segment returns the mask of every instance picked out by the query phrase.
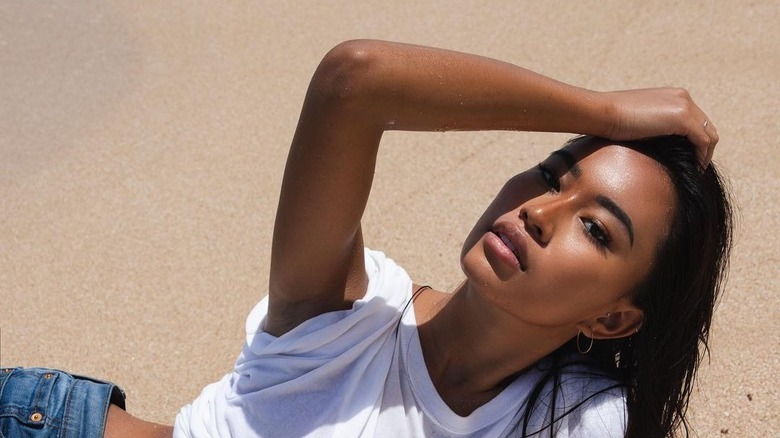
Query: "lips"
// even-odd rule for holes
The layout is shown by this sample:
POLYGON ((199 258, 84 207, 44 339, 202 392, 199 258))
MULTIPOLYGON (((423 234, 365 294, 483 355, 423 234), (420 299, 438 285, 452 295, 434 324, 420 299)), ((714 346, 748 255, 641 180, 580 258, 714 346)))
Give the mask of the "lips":
POLYGON ((501 252, 506 254, 510 259, 514 256, 514 261, 521 271, 527 270, 527 248, 524 236, 523 237, 520 230, 510 224, 496 224, 490 232, 499 239, 494 239, 494 243, 504 248, 501 252))
POLYGON ((516 247, 506 235, 502 234, 498 234, 499 237, 510 250, 514 253, 516 258, 518 258, 518 264, 519 262, 519 258, 516 247))

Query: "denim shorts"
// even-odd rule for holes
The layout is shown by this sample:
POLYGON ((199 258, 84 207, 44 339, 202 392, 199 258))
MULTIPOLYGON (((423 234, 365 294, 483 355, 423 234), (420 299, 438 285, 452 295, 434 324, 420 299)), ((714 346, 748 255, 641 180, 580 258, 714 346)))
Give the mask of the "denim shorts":
POLYGON ((115 404, 125 410, 125 397, 123 391, 112 383, 66 373, 61 371, 41 368, 0 368, 0 438, 100 438, 104 436, 107 413, 110 404, 115 404))

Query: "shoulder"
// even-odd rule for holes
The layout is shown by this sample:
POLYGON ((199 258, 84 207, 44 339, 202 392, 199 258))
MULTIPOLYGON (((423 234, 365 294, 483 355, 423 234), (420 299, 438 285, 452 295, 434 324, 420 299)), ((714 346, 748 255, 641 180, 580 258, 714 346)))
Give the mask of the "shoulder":
POLYGON ((627 391, 625 385, 616 379, 587 367, 583 367, 564 373, 561 380, 561 391, 565 401, 564 408, 567 412, 562 425, 568 432, 568 436, 587 437, 591 436, 606 437, 623 437, 627 426, 627 408, 626 399, 627 391))
POLYGON ((569 436, 586 437, 594 436, 612 438, 624 437, 627 424, 627 414, 625 398, 620 390, 609 390, 595 395, 570 414, 565 422, 569 436))
POLYGON ((399 307, 409 299, 412 287, 412 281, 405 269, 400 266, 392 259, 387 256, 383 252, 364 248, 365 260, 365 268, 369 283, 364 297, 355 304, 365 302, 377 297, 384 299, 391 307, 399 307))
POLYGON ((267 297, 257 304, 250 313, 246 321, 247 345, 267 344, 281 338, 290 339, 306 336, 316 332, 347 330, 347 326, 363 325, 359 322, 371 321, 375 324, 381 323, 380 316, 384 319, 394 319, 399 311, 411 297, 412 281, 405 270, 382 252, 365 248, 365 267, 368 283, 365 295, 353 303, 351 309, 327 312, 311 318, 285 334, 280 338, 272 335, 264 330, 266 320, 268 313, 268 301, 267 297))
POLYGON ((567 358, 563 366, 545 369, 550 364, 549 360, 542 364, 544 377, 539 381, 543 386, 539 395, 539 399, 532 403, 532 430, 538 430, 542 432, 539 436, 544 436, 544 431, 548 431, 552 421, 556 436, 569 437, 624 437, 627 423, 626 387, 622 382, 579 358, 567 358))

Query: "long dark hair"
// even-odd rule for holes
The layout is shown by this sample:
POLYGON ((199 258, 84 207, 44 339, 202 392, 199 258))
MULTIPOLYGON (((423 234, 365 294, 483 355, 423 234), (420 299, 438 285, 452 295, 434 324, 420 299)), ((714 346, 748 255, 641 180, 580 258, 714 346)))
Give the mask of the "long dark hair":
MULTIPOLYGON (((550 414, 547 423, 552 437, 556 428, 555 422, 588 400, 577 400, 575 405, 555 409, 562 380, 573 365, 588 363, 591 374, 609 376, 625 386, 628 416, 626 437, 673 437, 678 429, 688 436, 690 427, 685 415, 699 364, 705 355, 709 356, 708 341, 713 312, 726 275, 731 244, 733 223, 730 197, 721 176, 712 163, 702 172, 692 145, 683 137, 666 136, 637 141, 620 143, 651 157, 664 168, 674 187, 676 198, 675 208, 668 237, 658 250, 651 272, 630 294, 634 304, 645 312, 640 331, 625 339, 595 341, 587 357, 577 353, 576 339, 569 342, 552 354, 548 373, 536 386, 527 403, 523 424, 528 423, 542 399, 550 414)), ((577 137, 572 142, 599 141, 589 137, 577 137)), ((521 427, 523 435, 534 432, 521 427)), ((602 392, 613 388, 608 385, 602 392)))

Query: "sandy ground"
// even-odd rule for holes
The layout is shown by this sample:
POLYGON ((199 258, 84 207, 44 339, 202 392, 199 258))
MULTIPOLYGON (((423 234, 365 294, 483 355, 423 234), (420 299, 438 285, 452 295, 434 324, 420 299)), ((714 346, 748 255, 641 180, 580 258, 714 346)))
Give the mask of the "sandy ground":
MULTIPOLYGON (((322 54, 345 38, 369 37, 437 46, 503 59, 581 86, 602 90, 665 85, 686 86, 716 123, 722 138, 715 157, 730 178, 740 209, 739 232, 727 291, 719 306, 712 335, 712 361, 701 373, 690 416, 700 436, 775 436, 780 430, 778 380, 778 230, 780 175, 778 105, 780 98, 780 5, 776 1, 658 2, 593 1, 571 2, 401 0, 392 2, 235 1, 211 2, 26 2, 13 0, 0 3, 0 360, 3 365, 46 365, 117 381, 128 391, 130 412, 165 424, 206 385, 227 372, 242 344, 244 315, 266 292, 271 231, 285 157, 308 80, 322 54)), ((365 227, 367 244, 384 250, 409 269, 414 278, 445 288, 459 282, 458 246, 481 211, 507 177, 541 159, 568 136, 520 133, 471 133, 427 134, 393 133, 386 136, 365 227)))

